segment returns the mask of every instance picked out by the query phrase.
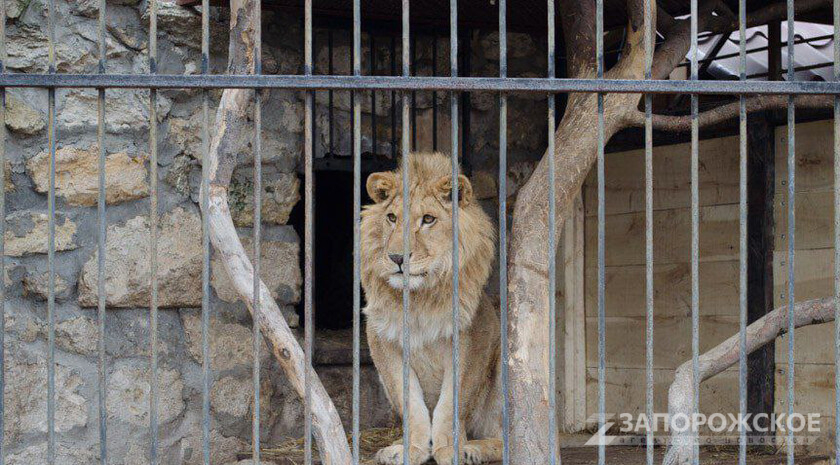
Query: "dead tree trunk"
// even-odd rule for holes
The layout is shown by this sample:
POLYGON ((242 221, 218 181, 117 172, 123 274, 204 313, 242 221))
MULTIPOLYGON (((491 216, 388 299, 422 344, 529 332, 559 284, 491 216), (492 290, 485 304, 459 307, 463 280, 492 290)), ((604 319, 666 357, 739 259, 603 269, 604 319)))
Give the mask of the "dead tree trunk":
MULTIPOLYGON (((509 257, 509 365, 511 380, 511 462, 518 464, 549 464, 550 452, 548 427, 549 406, 548 377, 549 369, 548 298, 548 268, 557 251, 548 249, 548 156, 555 156, 556 178, 555 193, 557 217, 555 228, 558 234, 571 211, 571 201, 597 158, 598 146, 596 96, 592 94, 571 94, 565 114, 555 134, 555 153, 545 154, 517 197, 514 210, 509 257)), ((567 54, 567 76, 579 78, 596 77, 595 33, 595 0, 562 0, 558 11, 561 16, 567 54)), ((655 0, 651 0, 653 29, 666 38, 658 46, 654 56, 652 74, 655 79, 664 79, 685 59, 690 47, 690 20, 672 18, 657 8, 655 0)), ((644 0, 628 0, 627 40, 619 62, 604 74, 607 79, 644 79, 644 0)), ((604 141, 608 140, 621 129, 645 124, 643 115, 638 109, 640 96, 632 94, 612 94, 604 97, 604 141)), ((700 31, 723 33, 738 29, 737 17, 719 0, 701 2, 698 21, 700 31)), ((785 18, 784 1, 748 14, 748 25, 761 25, 771 20, 785 18)), ((684 131, 691 127, 689 117, 655 116, 653 128, 674 131, 684 131)), ((701 124, 713 124, 736 118, 738 113, 730 106, 701 114, 701 124)), ((787 103, 785 98, 759 97, 750 101, 749 111, 782 107, 787 103)), ((829 5, 830 0, 802 0, 795 5, 797 14, 829 5)), ((829 108, 834 99, 823 97, 803 97, 798 100, 804 106, 829 108)))
MULTIPOLYGON (((548 267, 556 252, 547 248, 549 226, 548 219, 548 162, 545 155, 517 196, 513 219, 509 261, 510 330, 511 462, 519 464, 549 464, 549 440, 551 432, 547 428, 550 411, 548 386, 549 360, 549 320, 548 289, 548 267)), ((571 94, 564 117, 554 135, 556 152, 548 155, 555 156, 556 196, 558 220, 554 226, 558 237, 571 210, 571 205, 598 153, 597 112, 597 96, 592 94, 571 94)), ((624 62, 610 71, 608 77, 626 79, 642 79, 643 27, 630 25, 624 62)), ((640 96, 629 94, 614 94, 605 97, 605 140, 622 128, 627 112, 635 110, 640 96)), ((570 2, 562 11, 567 40, 584 40, 570 35, 573 26, 594 16, 594 2, 570 2)), ((570 60, 577 60, 575 67, 569 74, 576 77, 593 76, 592 58, 579 52, 591 48, 594 40, 585 44, 567 45, 567 50, 576 50, 578 54, 570 54, 570 60)))
MULTIPOLYGON (((547 250, 548 164, 545 155, 520 192, 515 205, 509 258, 511 413, 511 462, 520 465, 548 463, 550 458, 548 418, 548 310, 548 266, 557 250, 547 250)), ((209 173, 209 186, 202 186, 202 212, 209 219, 211 239, 236 289, 254 315, 260 315, 261 332, 271 341, 272 350, 297 392, 302 395, 304 374, 303 353, 264 284, 260 286, 260 306, 255 309, 252 289, 253 269, 233 226, 227 201, 228 186, 239 155, 252 139, 249 122, 252 90, 226 90, 222 96, 206 167, 209 173)), ((558 234, 570 212, 574 194, 579 190, 598 153, 596 95, 572 94, 564 117, 555 133, 555 153, 545 154, 556 158, 556 207, 559 214, 555 227, 558 234)), ((561 0, 560 12, 566 44, 568 77, 595 77, 595 0, 561 0)), ((311 372, 315 436, 324 464, 348 464, 352 460, 337 411, 316 376, 311 372)), ((231 0, 230 74, 248 74, 254 72, 254 46, 258 0, 231 0)), ((651 0, 656 31, 665 37, 653 60, 653 78, 663 79, 685 58, 690 46, 689 20, 673 18, 657 9, 655 0, 651 0)), ((627 0, 628 28, 625 49, 619 62, 604 75, 614 79, 642 79, 644 75, 644 25, 643 0, 627 0)), ((643 124, 638 108, 640 95, 614 94, 605 96, 604 141, 622 129, 643 124)), ((735 17, 720 0, 703 1, 698 22, 701 31, 722 33, 736 29, 735 17)), ((785 18, 784 1, 748 15, 749 26, 785 18)), ((827 303, 818 301, 809 308, 807 303, 797 306, 797 322, 820 322, 827 303)), ((712 376, 720 365, 732 362, 729 348, 707 354, 705 376, 712 376)), ((659 129, 681 131, 688 129, 688 117, 656 117, 653 125, 659 129)), ((737 115, 728 108, 701 115, 702 123, 722 122, 737 115)), ((750 111, 783 106, 785 99, 763 98, 750 102, 750 111)), ((767 330, 757 329, 748 335, 751 346, 775 334, 768 314, 767 330)), ((831 4, 829 0, 801 0, 796 3, 797 14, 831 4)), ((802 105, 830 107, 831 98, 802 98, 802 105)), ((681 457, 678 450, 668 456, 681 457)))
MULTIPOLYGON (((259 321, 261 333, 268 339, 273 353, 294 389, 303 399, 305 370, 310 370, 313 424, 316 441, 323 464, 348 465, 352 460, 344 429, 335 406, 311 366, 305 366, 303 352, 266 285, 260 281, 259 307, 255 307, 253 287, 254 271, 235 229, 228 204, 228 187, 240 153, 246 150, 254 135, 251 119, 254 91, 246 89, 229 89, 224 91, 217 112, 205 168, 208 172, 207 186, 202 186, 202 213, 208 219, 211 241, 232 281, 237 293, 247 305, 255 321, 259 321)), ((229 74, 253 74, 255 67, 255 33, 258 23, 260 2, 256 0, 231 0, 229 74)))

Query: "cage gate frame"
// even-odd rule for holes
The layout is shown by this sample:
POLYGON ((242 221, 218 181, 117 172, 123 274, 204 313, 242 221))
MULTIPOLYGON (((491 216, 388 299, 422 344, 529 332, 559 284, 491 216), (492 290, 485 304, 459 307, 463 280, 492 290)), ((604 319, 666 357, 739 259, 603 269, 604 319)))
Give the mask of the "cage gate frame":
MULTIPOLYGON (((261 135, 262 89, 291 89, 305 92, 305 321, 313 322, 313 120, 315 91, 400 91, 402 118, 401 152, 404 164, 411 149, 411 96, 414 91, 450 92, 452 135, 459 134, 460 95, 475 91, 497 92, 499 99, 499 243, 507 244, 507 95, 515 91, 548 95, 547 129, 554 134, 556 106, 554 95, 562 93, 597 93, 599 151, 597 155, 598 204, 598 392, 599 428, 605 424, 605 283, 604 96, 609 93, 644 94, 645 132, 646 411, 653 416, 653 235, 652 94, 691 94, 691 285, 693 404, 697 412, 699 377, 699 95, 734 94, 740 99, 739 268, 740 339, 739 390, 741 413, 746 412, 746 298, 747 260, 746 95, 788 95, 788 287, 787 291, 788 327, 788 410, 793 413, 794 320, 795 154, 795 95, 834 95, 835 165, 835 301, 840 297, 840 122, 840 0, 834 0, 834 82, 796 82, 794 66, 788 66, 788 81, 766 82, 746 80, 746 0, 739 0, 740 80, 719 82, 698 80, 698 1, 691 0, 691 25, 690 80, 681 81, 654 80, 652 76, 653 49, 652 0, 644 0, 646 24, 645 80, 605 80, 603 0, 597 0, 596 33, 597 75, 594 79, 556 78, 554 0, 548 0, 548 66, 546 78, 508 78, 506 0, 499 0, 499 40, 500 62, 498 77, 458 77, 458 0, 450 0, 450 76, 412 77, 409 0, 402 0, 402 49, 401 76, 363 76, 361 68, 361 0, 353 0, 353 76, 314 75, 313 71, 312 0, 305 0, 304 75, 263 75, 260 62, 261 36, 257 26, 255 74, 243 75, 210 75, 209 70, 209 0, 202 0, 201 73, 192 77, 157 74, 157 0, 150 0, 149 74, 121 75, 106 73, 105 36, 106 0, 99 0, 98 35, 98 74, 59 74, 56 69, 55 42, 55 0, 48 0, 48 72, 44 74, 11 74, 6 71, 5 21, 0 22, 0 115, 6 114, 5 89, 20 87, 48 89, 48 140, 50 159, 48 260, 49 264, 48 329, 47 463, 56 463, 55 404, 55 220, 56 90, 64 88, 98 89, 99 194, 98 199, 98 349, 100 462, 107 464, 107 452, 105 318, 105 106, 107 89, 133 88, 150 90, 150 263, 151 267, 150 328, 150 462, 158 464, 157 397, 158 312, 157 303, 157 91, 164 89, 200 89, 202 93, 202 150, 206 161, 210 148, 209 121, 209 89, 254 89, 254 129, 261 135)), ((354 245, 353 396, 352 439, 353 464, 359 464, 360 278, 361 98, 353 98, 354 245)), ((210 464, 210 438, 209 285, 210 227, 206 213, 202 215, 202 401, 203 461, 210 464)), ((260 306, 260 226, 262 181, 260 136, 254 139, 254 306, 260 306)), ((555 291, 556 264, 549 260, 550 324, 549 431, 556 431, 555 346, 555 291)), ((313 324, 305 324, 305 418, 306 464, 312 464, 312 360, 313 324)), ((504 463, 509 463, 509 334, 502 330, 503 435, 504 463)), ((458 171, 459 137, 452 136, 453 261, 458 270, 458 171)), ((556 250, 555 157, 549 155, 549 252, 556 250)), ((453 273, 453 379, 458 380, 460 361, 458 338, 458 273, 453 273)), ((502 328, 508 328, 507 248, 499 247, 502 328)), ((259 399, 260 312, 254 311, 253 347, 254 353, 253 379, 254 399, 259 399)), ((403 324, 403 391, 409 392, 410 341, 409 325, 403 324)), ((260 402, 255 402, 252 432, 254 463, 260 462, 260 402)), ((461 446, 457 382, 455 382, 453 434, 456 451, 461 446)), ((3 426, 4 350, 0 350, 0 432, 5 431, 3 426)), ((6 127, 0 124, 0 179, 4 179, 6 127)), ((408 318, 410 309, 407 263, 403 289, 403 322, 408 318)), ((408 395, 403 406, 403 448, 409 448, 408 395)), ((793 35, 795 11, 794 0, 786 0, 788 29, 793 35)), ((746 432, 741 430, 739 463, 746 464, 746 432)), ((647 464, 653 465, 653 434, 647 433, 647 464)), ((409 255, 409 222, 403 222, 404 255, 409 255)), ((403 165, 403 197, 409 199, 408 165, 403 165)), ((840 325, 835 335, 836 366, 840 368, 840 325)), ((208 166, 202 164, 202 192, 208 191, 208 166)), ((605 444, 598 445, 598 464, 605 464, 605 444)), ((795 40, 787 41, 788 59, 793 62, 795 40)), ((556 435, 549 434, 549 450, 557 451, 556 435)), ((5 189, 0 187, 0 209, 5 212, 5 189)), ((0 303, 6 304, 5 284, 0 284, 0 303)), ((699 444, 693 443, 694 463, 699 463, 699 444)), ((201 195, 202 213, 208 209, 208 195, 201 195)), ((4 319, 0 318, 0 348, 5 334, 4 319)), ((554 154, 554 137, 548 137, 548 154, 554 154)), ((794 464, 793 447, 788 448, 787 463, 794 464)), ((559 454, 551 453, 551 464, 561 463, 559 454)), ((5 17, 6 2, 0 1, 0 16, 5 17)), ((5 237, 5 218, 0 223, 0 237, 5 237)), ((407 218, 409 202, 405 201, 403 215, 407 218)), ((0 241, 0 257, 4 257, 4 241, 0 241)), ((0 258, 0 270, 5 269, 5 258, 0 258)), ((834 303, 835 320, 840 311, 834 303)), ((840 387, 840 369, 835 382, 840 387)), ((834 436, 840 439, 840 424, 834 436)), ((0 465, 5 461, 0 448, 0 465)), ((793 444, 793 431, 787 438, 793 444)))

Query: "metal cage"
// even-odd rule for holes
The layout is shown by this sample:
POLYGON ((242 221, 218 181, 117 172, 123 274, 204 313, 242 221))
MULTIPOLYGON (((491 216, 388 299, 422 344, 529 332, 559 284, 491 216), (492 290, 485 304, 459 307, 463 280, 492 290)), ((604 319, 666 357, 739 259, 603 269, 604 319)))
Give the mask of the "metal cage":
MULTIPOLYGON (((87 75, 57 73, 54 28, 55 0, 45 0, 49 31, 48 73, 42 74, 15 74, 6 72, 5 22, 0 22, 0 112, 5 111, 5 89, 17 87, 45 88, 48 92, 48 131, 50 159, 49 219, 48 374, 48 464, 56 461, 55 312, 55 228, 56 89, 69 88, 98 89, 99 159, 98 235, 99 267, 98 331, 100 464, 108 462, 106 405, 105 300, 105 102, 107 89, 131 88, 150 89, 151 277, 150 326, 151 330, 150 463, 158 464, 157 385, 158 356, 157 251, 158 234, 156 93, 163 89, 199 89, 203 96, 202 146, 206 157, 209 146, 209 89, 254 89, 256 134, 261 134, 261 89, 288 89, 306 92, 304 159, 305 193, 305 319, 313 322, 313 171, 314 91, 354 91, 395 92, 399 96, 402 118, 399 153, 404 158, 412 149, 412 93, 418 91, 450 92, 451 114, 459 115, 471 91, 497 92, 499 101, 499 243, 507 244, 507 97, 514 92, 547 95, 548 107, 545 123, 550 135, 556 129, 556 95, 570 93, 597 93, 599 150, 597 156, 598 203, 597 260, 599 426, 605 425, 605 226, 604 155, 605 93, 642 93, 645 116, 646 316, 646 410, 652 414, 653 382, 653 302, 652 97, 657 94, 691 94, 691 289, 692 355, 695 389, 698 381, 700 347, 699 330, 699 140, 699 96, 726 93, 740 98, 740 351, 739 388, 741 412, 746 412, 747 380, 746 350, 747 214, 747 156, 746 95, 788 95, 788 206, 788 273, 787 304, 790 315, 794 307, 795 168, 795 95, 834 95, 835 173, 840 172, 840 47, 834 47, 834 82, 797 82, 791 65, 785 81, 749 81, 745 69, 746 47, 740 43, 740 80, 707 81, 697 78, 703 61, 698 58, 697 0, 691 0, 691 26, 690 79, 682 81, 652 80, 653 43, 646 43, 646 80, 605 80, 604 1, 597 0, 596 35, 597 75, 591 79, 556 77, 555 1, 547 1, 548 70, 546 78, 512 78, 507 76, 507 0, 500 0, 498 17, 500 68, 499 77, 463 77, 465 64, 458 56, 462 36, 458 19, 458 0, 449 0, 451 55, 449 76, 413 76, 410 0, 401 0, 401 56, 399 71, 392 76, 365 75, 361 67, 361 1, 352 1, 353 75, 318 75, 313 72, 313 0, 304 0, 305 58, 303 75, 263 75, 259 61, 254 75, 213 75, 209 73, 209 0, 201 1, 202 30, 201 69, 198 75, 162 75, 157 72, 157 0, 150 0, 149 74, 119 75, 106 73, 105 36, 105 0, 99 0, 99 73, 87 75)), ((360 98, 353 100, 353 163, 345 167, 354 173, 354 354, 352 445, 354 464, 359 462, 360 253, 361 167, 360 98)), ((202 330, 203 368, 203 463, 210 464, 210 425, 209 304, 210 246, 207 217, 203 216, 202 330)), ((551 358, 549 431, 556 431, 556 390, 554 385, 555 263, 549 261, 551 358)), ((454 245, 458 245, 458 163, 467 148, 463 138, 452 137, 452 162, 454 245)), ((556 157, 548 156, 549 223, 548 251, 557 247, 555 192, 556 157)), ((507 249, 499 247, 502 328, 508 328, 507 249)), ((453 378, 458 380, 461 355, 458 351, 458 273, 454 274, 453 308, 453 378)), ((259 207, 262 188, 260 137, 254 144, 254 200, 259 207)), ((311 394, 307 391, 305 409, 306 464, 312 464, 312 437, 311 394)), ((403 391, 409 392, 409 325, 403 325, 403 391)), ((840 252, 840 178, 835 174, 835 251, 840 252)), ((260 413, 257 401, 253 421, 253 451, 255 464, 260 460, 260 413)), ((504 463, 509 463, 509 397, 503 399, 504 463)), ((502 331, 502 381, 506 394, 509 387, 507 331, 502 331)), ((306 365, 312 365, 313 324, 306 324, 305 343, 306 365)), ((453 432, 456 450, 464 439, 459 437, 458 390, 456 386, 453 432)), ((789 317, 787 348, 789 360, 794 360, 794 317, 789 317)), ((792 414, 794 406, 793 363, 788 376, 787 406, 792 414)), ((834 0, 835 44, 840 43, 840 1, 834 0)), ((403 442, 409 448, 408 400, 403 406, 403 442)), ((254 248, 260 251, 260 207, 255 209, 254 248)), ((403 287, 403 319, 407 319, 412 305, 408 286, 403 287)), ((786 0, 788 30, 794 31, 794 0, 786 0)), ((469 121, 452 117, 452 134, 462 133, 469 121)), ((259 400, 259 356, 254 357, 254 393, 259 400)), ((746 27, 746 0, 739 0, 741 37, 746 27)), ((835 262, 836 299, 840 292, 840 254, 835 262)), ((653 436, 647 435, 647 464, 653 464, 653 436)), ((741 433, 740 463, 746 463, 746 435, 741 433)), ((0 143, 0 179, 4 178, 5 144, 0 143)), ((254 353, 260 351, 259 326, 254 322, 254 353)), ((409 197, 408 168, 403 170, 404 199, 409 197)), ((404 255, 409 255, 407 221, 403 229, 404 255)), ((598 463, 606 463, 605 446, 599 445, 598 463)), ((454 246, 452 261, 458 269, 459 247, 454 246)), ((548 137, 548 154, 555 153, 554 137, 548 137)), ((260 254, 255 252, 255 276, 259 277, 260 254)), ((787 43, 788 57, 794 56, 794 40, 787 43)), ((645 15, 650 26, 650 1, 645 1, 645 15)), ((0 188, 0 209, 5 210, 4 189, 0 188)), ((835 340, 840 368, 840 331, 835 340)), ((202 168, 202 186, 207 188, 206 167, 202 168)), ((0 431, 2 427, 4 405, 0 397, 0 431)), ((794 464, 793 449, 789 447, 787 461, 794 464)), ((5 373, 4 360, 0 350, 0 373, 5 373)), ((0 222, 0 238, 5 236, 5 221, 0 222)), ((0 1, 0 16, 5 17, 5 2, 0 1)), ((551 464, 560 463, 560 456, 552 454, 551 464)), ((0 285, 0 302, 5 301, 4 286, 0 285)), ((5 139, 5 126, 0 125, 0 138, 5 139)), ((557 449, 553 433, 549 449, 557 449)), ((254 279, 254 290, 259 288, 259 278, 254 279)), ((0 347, 5 330, 0 326, 0 347)), ((0 396, 5 388, 0 375, 0 396)), ((694 397, 695 412, 700 398, 694 397)))

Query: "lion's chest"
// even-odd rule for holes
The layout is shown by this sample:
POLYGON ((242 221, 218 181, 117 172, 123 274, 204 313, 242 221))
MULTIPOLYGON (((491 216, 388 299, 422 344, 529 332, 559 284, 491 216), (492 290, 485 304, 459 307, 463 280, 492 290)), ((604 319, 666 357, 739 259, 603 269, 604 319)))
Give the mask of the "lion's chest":
POLYGON ((451 343, 440 341, 437 344, 425 346, 421 348, 413 350, 411 354, 411 365, 419 380, 424 396, 425 403, 430 410, 434 409, 440 396, 441 386, 446 375, 446 367, 451 364, 451 343))
MULTIPOLYGON (((446 371, 452 360, 452 340, 453 326, 450 306, 427 306, 415 305, 409 308, 408 324, 411 343, 410 356, 410 364, 420 383, 427 406, 432 410, 437 403, 446 371)), ((402 351, 403 315, 401 308, 394 312, 392 307, 378 307, 370 304, 365 310, 368 327, 379 335, 383 341, 394 344, 398 351, 402 351)), ((462 322, 461 329, 466 325, 462 322)))

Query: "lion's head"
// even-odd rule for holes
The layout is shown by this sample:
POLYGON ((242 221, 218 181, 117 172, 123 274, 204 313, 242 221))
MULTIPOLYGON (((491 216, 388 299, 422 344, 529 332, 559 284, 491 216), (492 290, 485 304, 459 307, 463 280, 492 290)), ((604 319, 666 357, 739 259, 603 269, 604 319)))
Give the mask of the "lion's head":
MULTIPOLYGON (((367 191, 374 203, 365 207, 362 216, 361 230, 362 254, 362 277, 369 302, 373 293, 387 293, 395 297, 400 296, 404 283, 404 271, 408 262, 408 285, 413 294, 432 293, 445 296, 446 290, 451 288, 453 270, 452 251, 452 204, 451 161, 448 156, 438 153, 412 153, 409 160, 410 206, 409 257, 404 257, 403 236, 403 191, 401 170, 371 174, 367 181, 367 191)), ((470 181, 463 175, 459 175, 459 279, 463 297, 477 301, 489 275, 494 256, 494 227, 488 217, 474 199, 470 181)))

